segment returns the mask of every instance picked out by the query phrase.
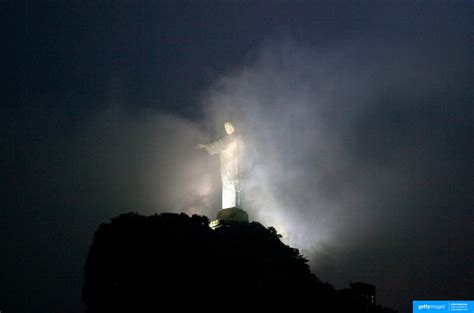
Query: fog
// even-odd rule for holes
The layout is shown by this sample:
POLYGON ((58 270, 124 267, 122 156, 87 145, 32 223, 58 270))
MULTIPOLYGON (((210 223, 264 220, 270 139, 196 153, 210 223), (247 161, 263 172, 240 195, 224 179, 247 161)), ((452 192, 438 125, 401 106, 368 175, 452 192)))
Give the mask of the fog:
MULTIPOLYGON (((469 107, 459 97, 460 86, 449 85, 450 77, 462 69, 465 58, 446 64, 435 64, 422 53, 408 50, 402 55, 390 45, 374 46, 363 40, 355 45, 316 49, 291 41, 269 42, 262 48, 256 61, 218 80, 204 101, 210 122, 218 129, 225 120, 236 120, 237 127, 249 143, 244 155, 247 167, 243 174, 243 204, 254 219, 276 227, 284 236, 283 240, 301 249, 310 259, 314 270, 320 277, 343 287, 351 281, 370 281, 379 285, 388 285, 390 281, 413 287, 404 291, 380 290, 381 299, 389 301, 406 294, 422 293, 443 281, 439 273, 427 274, 422 262, 428 262, 444 272, 461 265, 467 273, 473 273, 463 261, 454 259, 432 247, 440 244, 440 249, 464 250, 469 246, 465 231, 472 234, 458 216, 469 215, 467 207, 469 178, 465 170, 470 149, 469 107)), ((458 286, 453 291, 467 288, 467 277, 460 277, 458 286)))
MULTIPOLYGON (((247 28, 238 28, 241 47, 226 61, 232 43, 223 39, 215 50, 208 47, 212 42, 183 38, 182 60, 175 55, 174 36, 156 38, 142 23, 156 23, 154 15, 141 8, 123 24, 119 22, 126 9, 107 11, 106 29, 88 22, 89 14, 77 15, 76 25, 65 23, 62 37, 53 32, 44 56, 34 49, 44 64, 35 62, 28 53, 20 55, 12 67, 25 65, 16 82, 7 77, 5 87, 11 92, 0 116, 1 180, 4 186, 1 251, 6 251, 2 267, 12 269, 5 273, 4 297, 11 297, 18 307, 6 307, 11 312, 31 311, 29 295, 35 293, 38 308, 50 308, 64 295, 69 311, 78 311, 83 265, 97 225, 119 214, 131 211, 146 215, 165 212, 182 212, 215 218, 221 204, 219 157, 194 148, 197 143, 205 143, 224 135, 224 122, 231 121, 246 145, 242 155, 243 206, 252 220, 276 227, 284 242, 301 250, 317 276, 341 289, 356 280, 377 285, 377 302, 398 309, 408 309, 411 299, 446 299, 472 296, 473 266, 472 159, 473 153, 472 48, 469 30, 473 23, 462 6, 401 8, 395 6, 336 10, 330 4, 314 8, 303 23, 286 20, 287 26, 257 33, 247 41, 247 28), (87 33, 89 46, 77 50, 76 28, 87 33), (190 87, 205 75, 211 81, 196 92, 190 87), (63 71, 72 77, 71 82, 59 81, 63 71), (63 38, 64 51, 52 44, 63 38), (194 46, 195 58, 184 58, 194 46), (235 55, 250 46, 246 54, 239 58, 235 55), (100 31, 97 38, 90 35, 96 27, 100 31), (209 54, 216 63, 204 62, 209 54), (202 68, 200 61, 216 68, 202 68), (109 40, 101 47, 102 36, 109 40), (31 289, 24 293, 25 281, 31 289)), ((169 32, 176 30, 174 20, 160 20, 169 32)), ((34 46, 29 37, 35 28, 28 24, 25 47, 34 46)), ((276 14, 271 21, 278 26, 282 15, 276 14)), ((181 32, 200 28, 183 24, 181 32)), ((169 12, 181 17, 181 11, 175 8, 169 12)), ((64 21, 76 16, 72 9, 64 21)), ((295 17, 305 8, 294 8, 295 17)), ((91 13, 102 17, 102 9, 91 13)), ((254 24, 255 13, 247 16, 254 24)), ((57 29, 52 22, 45 29, 57 29)), ((198 32, 204 38, 215 38, 198 32)))
MULTIPOLYGON (((219 157, 194 148, 197 143, 205 143, 225 134, 224 121, 232 121, 246 144, 242 156, 243 205, 251 219, 276 228, 283 236, 283 241, 300 249, 310 260, 310 264, 317 275, 341 288, 350 282, 360 280, 384 286, 394 281, 412 287, 409 292, 421 294, 429 286, 441 289, 444 274, 427 275, 423 263, 430 262, 444 272, 459 266, 470 274, 466 255, 455 261, 449 254, 438 255, 438 249, 466 249, 470 232, 462 217, 470 214, 466 205, 469 197, 469 178, 466 170, 470 136, 469 109, 467 103, 450 101, 458 95, 459 86, 449 86, 449 77, 461 69, 464 61, 452 62, 449 67, 432 68, 433 62, 421 54, 404 62, 388 47, 369 48, 364 44, 318 49, 287 39, 263 43, 253 59, 216 79, 199 100, 204 118, 195 120, 178 115, 151 109, 132 110, 111 96, 107 109, 86 116, 65 148, 64 167, 58 174, 60 181, 58 195, 64 205, 92 209, 107 208, 107 216, 129 211, 150 214, 165 212, 182 212, 205 215, 213 219, 220 208, 219 157)), ((388 303, 406 291, 381 289, 378 297, 388 303)), ((459 277, 457 289, 467 288, 468 277, 459 277)))

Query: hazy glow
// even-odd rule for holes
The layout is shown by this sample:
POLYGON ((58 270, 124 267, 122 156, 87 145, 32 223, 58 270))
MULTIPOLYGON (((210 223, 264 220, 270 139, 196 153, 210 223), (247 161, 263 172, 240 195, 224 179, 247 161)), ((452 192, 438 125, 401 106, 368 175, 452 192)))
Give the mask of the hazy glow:
MULTIPOLYGON (((371 281, 372 269, 366 259, 383 242, 392 246, 375 257, 380 267, 395 269, 389 261, 399 254, 416 256, 413 251, 403 252, 394 244, 406 241, 414 222, 430 229, 425 216, 444 216, 443 208, 451 206, 452 199, 465 199, 465 189, 444 189, 449 184, 455 185, 465 172, 452 165, 466 146, 462 142, 467 137, 464 126, 451 129, 460 141, 438 140, 441 129, 436 126, 430 131, 430 125, 439 125, 439 120, 450 124, 443 112, 466 112, 462 106, 445 108, 426 117, 432 97, 421 94, 433 91, 439 85, 435 75, 424 75, 436 69, 421 59, 417 67, 398 62, 396 70, 388 71, 378 60, 359 51, 341 49, 319 53, 291 43, 266 45, 254 62, 219 79, 202 100, 205 119, 197 122, 156 110, 134 115, 119 107, 90 114, 64 149, 59 168, 54 162, 56 154, 44 159, 38 168, 49 168, 51 177, 57 177, 55 202, 61 207, 78 206, 101 212, 104 218, 131 211, 148 214, 172 211, 206 215, 213 220, 222 206, 220 162, 218 155, 210 156, 194 148, 196 144, 225 135, 224 123, 231 120, 245 145, 245 154, 241 164, 243 208, 248 212, 250 219, 275 228, 284 236, 283 241, 302 250, 310 259, 314 271, 342 288, 350 279, 371 281), (406 74, 407 79, 401 79, 400 73, 406 74), (426 181, 437 182, 427 186, 426 181), (422 86, 415 90, 411 86, 422 86), (364 62, 347 61, 356 59, 364 62)), ((49 193, 40 180, 34 184, 40 188, 24 205, 50 201, 49 193)), ((398 61, 392 50, 381 50, 374 54, 398 61)), ((417 245, 424 246, 430 239, 418 239, 417 245)), ((395 279, 400 274, 394 270, 388 277, 395 279)), ((444 224, 446 232, 454 224, 444 224)), ((407 275, 402 280, 410 282, 411 276, 407 275)))
POLYGON ((199 186, 196 193, 198 197, 206 197, 210 195, 211 195, 212 188, 211 183, 208 177, 199 185, 199 186))

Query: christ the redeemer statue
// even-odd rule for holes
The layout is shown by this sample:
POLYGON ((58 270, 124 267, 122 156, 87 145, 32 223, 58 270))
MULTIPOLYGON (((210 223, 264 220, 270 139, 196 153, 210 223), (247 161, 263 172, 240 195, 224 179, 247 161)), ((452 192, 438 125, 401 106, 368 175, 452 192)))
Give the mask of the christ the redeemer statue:
POLYGON ((205 148, 210 155, 218 153, 220 154, 220 167, 222 183, 222 209, 233 208, 241 208, 241 196, 240 191, 241 191, 239 171, 239 154, 241 147, 241 143, 240 139, 236 134, 235 129, 229 121, 224 124, 227 135, 206 144, 198 144, 196 148, 205 148))

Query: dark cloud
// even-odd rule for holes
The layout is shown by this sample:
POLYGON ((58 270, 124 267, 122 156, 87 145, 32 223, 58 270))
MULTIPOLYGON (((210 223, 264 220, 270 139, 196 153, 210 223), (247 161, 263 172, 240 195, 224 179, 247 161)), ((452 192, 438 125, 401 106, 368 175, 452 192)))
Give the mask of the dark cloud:
MULTIPOLYGON (((223 33, 236 35, 211 40, 201 26, 211 22, 226 26, 225 21, 194 13, 176 23, 159 18, 160 35, 155 37, 153 10, 134 9, 121 24, 124 8, 93 10, 74 19, 74 9, 66 17, 85 27, 77 29, 57 16, 62 36, 47 36, 22 27, 21 44, 35 46, 37 61, 11 62, 8 68, 17 68, 19 79, 3 79, 8 90, 0 119, 1 179, 4 190, 1 232, 2 268, 9 268, 1 294, 14 300, 1 311, 31 312, 27 295, 36 293, 35 305, 45 311, 67 298, 69 311, 79 311, 82 266, 96 225, 115 215, 132 210, 144 214, 166 211, 206 214, 213 219, 220 204, 218 159, 193 146, 224 134, 223 121, 231 120, 245 140, 244 204, 252 219, 275 226, 289 243, 303 250, 317 275, 341 288, 358 279, 376 284, 380 303, 407 311, 413 298, 467 298, 472 290, 473 271, 472 178, 472 58, 470 4, 459 3, 447 5, 350 5, 346 8, 320 3, 291 9, 279 4, 270 12, 262 8, 264 24, 260 32, 248 33, 261 18, 251 10, 237 14, 244 23, 223 29, 223 33), (195 27, 195 36, 166 36, 195 27), (53 63, 58 72, 48 70, 55 55, 63 56, 61 65, 53 63), (85 22, 104 16, 102 26, 85 22), (84 50, 78 48, 75 38, 85 38, 84 50), (127 54, 119 52, 125 40, 127 54), (107 38, 103 45, 96 37, 107 38)), ((58 28, 48 18, 46 35, 58 28)), ((159 11, 176 15, 176 7, 159 11)), ((37 23, 33 8, 27 15, 37 23)))

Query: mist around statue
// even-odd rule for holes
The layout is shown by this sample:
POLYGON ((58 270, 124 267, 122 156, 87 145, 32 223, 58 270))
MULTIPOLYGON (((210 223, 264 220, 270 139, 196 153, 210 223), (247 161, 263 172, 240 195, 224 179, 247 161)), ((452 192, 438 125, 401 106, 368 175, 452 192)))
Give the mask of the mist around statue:
MULTIPOLYGON (((216 286, 229 284, 220 275, 233 272, 236 280, 249 278, 249 290, 268 289, 272 280, 289 294, 281 269, 294 273, 287 278, 312 290, 307 300, 327 292, 346 299, 363 295, 377 304, 408 313, 415 299, 472 299, 474 278, 472 173, 473 147, 473 1, 250 1, 136 1, 122 0, 90 2, 0 0, 0 18, 3 43, 0 74, 2 97, 0 120, 0 177, 2 194, 0 212, 0 313, 83 313, 87 306, 104 302, 117 309, 126 302, 167 301, 166 287, 201 292, 198 305, 212 305, 216 286), (228 135, 227 121, 241 140, 237 146, 243 157, 223 175, 221 153, 209 154, 207 148, 195 149, 228 135), (214 261, 229 259, 232 251, 245 266, 228 268, 214 261), (290 251, 295 248, 307 263, 290 251), (225 249, 224 241, 238 249, 225 249), (82 286, 86 286, 84 302, 81 297, 82 286), (311 288, 325 285, 318 293, 311 288)), ((192 303, 187 296, 175 303, 192 303)), ((276 304, 287 297, 274 296, 276 304)))
POLYGON ((349 288, 337 290, 328 282, 323 283, 310 269, 307 258, 295 248, 283 243, 281 234, 272 226, 266 227, 257 221, 251 221, 241 201, 241 186, 245 179, 241 176, 240 165, 245 157, 243 151, 244 141, 230 122, 225 122, 226 135, 204 144, 197 144, 195 148, 204 149, 211 155, 219 154, 220 163, 222 206, 217 211, 217 218, 211 221, 207 216, 166 213, 147 217, 134 213, 124 214, 112 219, 109 224, 102 224, 96 232, 85 266, 85 278, 83 297, 87 313, 112 312, 145 312, 173 305, 173 309, 216 310, 230 306, 234 309, 244 309, 250 306, 275 310, 284 307, 299 311, 313 307, 319 311, 349 311, 359 313, 389 313, 395 311, 376 304, 376 286, 361 282, 351 283, 349 288), (186 298, 189 302, 177 303, 176 298, 186 298), (211 294, 211 300, 206 299, 211 294))

